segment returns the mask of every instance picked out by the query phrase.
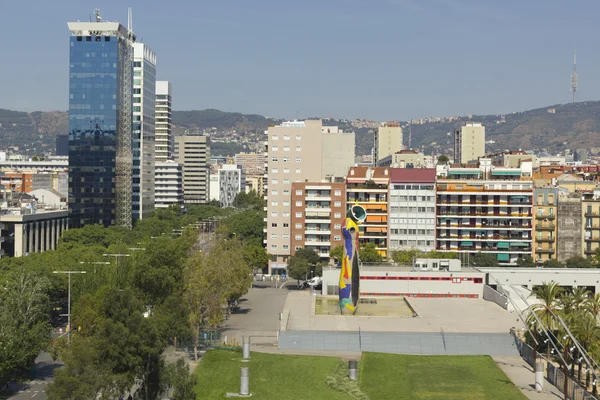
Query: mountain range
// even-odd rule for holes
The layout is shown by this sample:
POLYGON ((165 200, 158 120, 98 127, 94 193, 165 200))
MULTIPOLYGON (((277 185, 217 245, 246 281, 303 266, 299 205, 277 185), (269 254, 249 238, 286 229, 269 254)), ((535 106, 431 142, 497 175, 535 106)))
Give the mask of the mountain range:
MULTIPOLYGON (((404 144, 408 145, 410 135, 410 147, 428 152, 447 152, 452 146, 451 132, 457 127, 467 122, 480 122, 486 126, 486 140, 491 141, 488 145, 488 150, 513 149, 545 150, 552 153, 567 148, 586 148, 596 152, 600 151, 600 101, 589 101, 552 106, 502 115, 477 115, 447 118, 430 119, 416 123, 402 123, 404 130, 404 144)), ((54 153, 56 135, 68 133, 68 113, 64 111, 40 112, 24 112, 0 109, 0 151, 17 146, 20 153, 32 156, 54 153)), ((181 135, 187 130, 221 132, 220 139, 239 142, 245 137, 258 142, 265 139, 260 137, 266 128, 281 121, 259 115, 211 110, 172 111, 174 135, 181 135)), ((356 131, 356 154, 370 154, 373 141, 373 129, 355 127, 350 120, 325 119, 324 125, 338 125, 346 131, 356 131)), ((233 152, 241 147, 225 147, 224 153, 233 152)))

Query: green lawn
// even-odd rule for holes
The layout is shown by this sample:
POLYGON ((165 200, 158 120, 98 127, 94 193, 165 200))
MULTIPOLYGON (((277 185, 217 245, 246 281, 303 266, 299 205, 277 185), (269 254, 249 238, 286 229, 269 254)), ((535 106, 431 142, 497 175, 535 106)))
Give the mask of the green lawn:
MULTIPOLYGON (((359 374, 360 389, 370 400, 429 399, 451 400, 484 399, 496 400, 525 398, 489 356, 416 356, 375 353, 363 353, 359 374)), ((197 379, 196 393, 198 399, 223 399, 226 392, 239 392, 239 372, 241 366, 250 366, 250 390, 253 399, 301 400, 306 399, 341 400, 352 398, 329 387, 326 381, 327 377, 334 376, 340 368, 340 359, 335 357, 296 356, 259 353, 253 352, 251 362, 241 363, 241 353, 222 350, 213 350, 206 353, 195 372, 197 379)))
POLYGON ((372 399, 440 399, 448 400, 487 399, 526 399, 523 395, 500 369, 489 356, 420 356, 377 353, 363 353, 359 378, 361 390, 372 399))

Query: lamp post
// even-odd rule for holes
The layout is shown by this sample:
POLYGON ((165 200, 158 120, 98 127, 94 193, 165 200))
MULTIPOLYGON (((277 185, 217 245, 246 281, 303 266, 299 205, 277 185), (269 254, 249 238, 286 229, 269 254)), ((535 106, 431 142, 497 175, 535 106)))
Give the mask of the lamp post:
POLYGON ((129 257, 132 255, 128 254, 118 254, 106 253, 102 255, 105 257, 115 257, 116 270, 117 278, 116 276, 117 282, 117 286, 120 281, 119 278, 119 266, 118 261, 120 257, 129 257))
POLYGON ((71 274, 84 274, 87 272, 85 271, 53 271, 54 274, 67 274, 68 276, 68 311, 67 318, 68 316, 67 331, 67 343, 70 344, 71 322, 71 274))

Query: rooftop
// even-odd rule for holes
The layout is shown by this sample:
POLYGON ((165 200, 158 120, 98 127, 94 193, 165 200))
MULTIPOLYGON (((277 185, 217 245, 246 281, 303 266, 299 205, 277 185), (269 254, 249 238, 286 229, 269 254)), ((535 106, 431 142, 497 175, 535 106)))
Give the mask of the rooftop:
POLYGON ((404 183, 408 182, 413 183, 421 183, 425 182, 430 183, 434 183, 436 179, 436 168, 391 168, 391 183, 404 183))

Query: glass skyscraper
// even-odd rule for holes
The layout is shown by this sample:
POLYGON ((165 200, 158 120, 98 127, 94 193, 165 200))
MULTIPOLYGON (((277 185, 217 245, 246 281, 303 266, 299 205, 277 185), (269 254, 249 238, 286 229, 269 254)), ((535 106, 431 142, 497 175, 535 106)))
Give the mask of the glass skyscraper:
POLYGON ((132 145, 132 98, 133 44, 135 36, 118 22, 70 22, 68 26, 71 32, 70 44, 69 103, 69 207, 70 227, 77 228, 86 224, 119 225, 132 227, 132 170, 133 166, 132 145))

